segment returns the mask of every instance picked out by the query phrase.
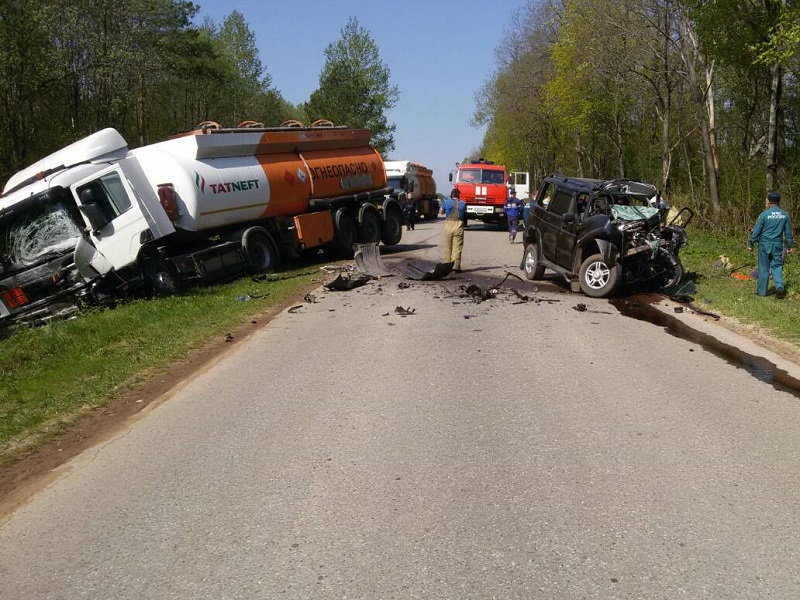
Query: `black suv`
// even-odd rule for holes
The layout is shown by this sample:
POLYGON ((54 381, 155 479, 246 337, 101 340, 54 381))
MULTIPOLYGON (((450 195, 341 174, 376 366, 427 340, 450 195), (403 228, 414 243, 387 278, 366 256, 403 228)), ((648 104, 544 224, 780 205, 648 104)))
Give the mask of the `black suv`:
POLYGON ((609 180, 583 179, 552 175, 545 179, 536 196, 531 200, 523 234, 525 249, 523 266, 527 279, 540 279, 548 268, 564 276, 574 291, 582 291, 589 296, 601 298, 611 296, 621 283, 646 282, 658 289, 678 284, 684 275, 679 256, 680 249, 688 243, 685 228, 694 216, 689 208, 682 209, 666 225, 661 222, 668 208, 661 200, 657 189, 653 185, 625 179, 609 180))

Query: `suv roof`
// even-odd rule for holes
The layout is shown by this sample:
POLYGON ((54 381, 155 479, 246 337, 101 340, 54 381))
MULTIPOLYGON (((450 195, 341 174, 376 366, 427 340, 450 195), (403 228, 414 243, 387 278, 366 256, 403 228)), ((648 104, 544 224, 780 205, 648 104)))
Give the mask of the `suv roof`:
POLYGON ((636 196, 645 196, 649 198, 658 195, 658 191, 656 187, 650 184, 630 179, 614 179, 606 180, 583 178, 568 177, 558 174, 552 174, 544 179, 545 181, 554 183, 558 186, 568 188, 574 191, 589 193, 598 192, 604 192, 612 194, 617 193, 636 196))

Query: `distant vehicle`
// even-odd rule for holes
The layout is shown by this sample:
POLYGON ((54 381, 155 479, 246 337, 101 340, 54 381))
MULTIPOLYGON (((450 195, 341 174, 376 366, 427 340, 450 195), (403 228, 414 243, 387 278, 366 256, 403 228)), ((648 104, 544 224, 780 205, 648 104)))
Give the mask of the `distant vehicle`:
POLYGON ((517 193, 517 197, 527 202, 530 197, 530 177, 528 172, 510 172, 508 181, 509 189, 513 188, 517 193))
POLYGON ((234 128, 223 128, 213 122, 204 122, 195 129, 165 141, 129 150, 126 142, 115 129, 104 129, 47 157, 10 178, 0 199, 0 323, 12 321, 41 322, 68 312, 80 299, 92 303, 131 293, 169 293, 184 283, 220 281, 248 272, 270 271, 282 259, 307 249, 331 247, 352 256, 354 242, 398 243, 402 235, 402 212, 398 201, 387 197, 386 176, 380 155, 369 145, 370 131, 332 126, 328 121, 307 128, 295 122, 273 129, 248 121, 234 128))
POLYGON ((531 280, 541 279, 547 267, 566 278, 573 291, 582 291, 590 297, 609 297, 624 283, 645 282, 659 288, 675 285, 682 280, 684 272, 679 256, 680 249, 686 245, 688 240, 685 230, 694 214, 689 208, 682 209, 664 226, 661 221, 665 206, 661 205, 657 189, 649 184, 625 179, 605 180, 582 179, 553 175, 545 179, 533 203, 525 224, 523 239, 525 246, 523 265, 526 277, 531 280))
POLYGON ((406 200, 415 203, 417 214, 421 217, 427 219, 436 219, 439 211, 439 204, 435 181, 431 170, 420 163, 404 160, 384 161, 387 179, 387 186, 392 189, 392 195, 400 200, 401 194, 405 196, 406 200))
POLYGON ((449 180, 454 183, 454 188, 459 190, 461 199, 467 203, 467 219, 480 220, 485 223, 503 223, 506 219, 504 207, 511 188, 516 189, 518 198, 526 198, 529 193, 529 178, 528 173, 512 173, 510 178, 505 166, 482 158, 466 163, 457 164, 455 172, 450 174, 449 180), (518 187, 511 182, 521 182, 518 187))

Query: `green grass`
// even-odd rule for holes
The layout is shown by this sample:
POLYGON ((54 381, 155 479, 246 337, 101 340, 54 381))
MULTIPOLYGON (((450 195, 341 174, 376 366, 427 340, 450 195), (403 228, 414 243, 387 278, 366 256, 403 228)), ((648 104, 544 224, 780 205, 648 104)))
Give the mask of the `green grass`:
POLYGON ((730 270, 713 268, 713 262, 723 255, 729 258, 732 267, 742 273, 749 275, 757 267, 757 248, 751 253, 747 251, 747 237, 733 238, 721 238, 698 232, 689 231, 689 244, 680 255, 686 271, 697 273, 697 286, 696 303, 707 310, 720 312, 748 324, 756 325, 778 338, 794 343, 800 343, 800 255, 788 254, 784 267, 787 297, 781 300, 772 295, 760 298, 756 293, 756 280, 742 281, 732 278, 730 270))
POLYGON ((121 303, 115 309, 93 310, 73 320, 56 322, 43 327, 22 330, 0 342, 0 464, 6 463, 21 451, 32 448, 47 435, 58 431, 86 409, 103 405, 118 391, 127 388, 182 358, 190 350, 201 346, 208 340, 250 320, 253 316, 294 297, 320 275, 316 266, 304 270, 288 271, 259 282, 247 277, 228 284, 190 290, 185 295, 121 303))

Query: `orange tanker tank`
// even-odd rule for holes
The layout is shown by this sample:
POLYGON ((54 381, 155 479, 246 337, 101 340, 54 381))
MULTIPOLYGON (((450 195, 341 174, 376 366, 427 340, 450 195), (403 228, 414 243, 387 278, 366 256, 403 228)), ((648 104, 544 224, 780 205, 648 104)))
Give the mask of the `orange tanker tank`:
POLYGON ((311 211, 310 200, 332 198, 386 189, 386 176, 381 157, 369 144, 370 132, 366 130, 331 127, 327 128, 281 128, 273 130, 231 129, 207 129, 195 130, 163 142, 132 150, 150 177, 173 184, 182 205, 175 227, 189 231, 199 231, 262 218, 296 215, 311 211))

